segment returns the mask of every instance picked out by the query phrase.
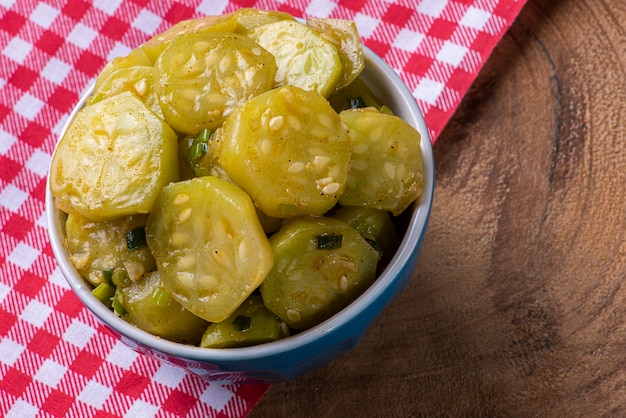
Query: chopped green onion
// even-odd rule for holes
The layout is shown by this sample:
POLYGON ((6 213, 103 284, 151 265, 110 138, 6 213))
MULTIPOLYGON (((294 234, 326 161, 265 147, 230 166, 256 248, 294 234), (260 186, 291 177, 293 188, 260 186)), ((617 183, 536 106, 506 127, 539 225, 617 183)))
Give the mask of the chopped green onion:
POLYGON ((209 129, 205 129, 192 138, 188 138, 187 143, 187 148, 186 161, 188 166, 191 171, 195 173, 202 168, 198 166, 198 162, 208 151, 208 143, 211 137, 211 133, 209 129))
POLYGON ((348 101, 350 109, 355 109, 367 107, 362 97, 353 97, 348 99, 348 101))
POLYGON ((237 316, 231 323, 234 328, 238 331, 242 332, 246 331, 251 328, 251 318, 247 316, 237 316))
POLYGON ((316 236, 317 240, 317 248, 321 250, 330 250, 337 249, 341 248, 342 244, 343 234, 328 233, 324 233, 316 236))
POLYGON ((122 317, 125 317, 129 315, 128 311, 120 300, 117 294, 116 295, 112 301, 112 306, 116 314, 122 317))
POLYGON ((129 251, 132 251, 147 245, 146 244, 145 226, 140 226, 134 228, 126 234, 127 247, 129 251))
POLYGON ((112 299, 116 291, 115 287, 105 282, 98 284, 98 286, 92 290, 92 294, 99 300, 103 303, 110 308, 112 304, 112 299))
POLYGON ((153 290, 150 297, 151 302, 155 305, 159 307, 163 307, 166 306, 169 300, 169 295, 162 287, 158 286, 153 289, 153 290))
POLYGON ((109 268, 106 268, 102 270, 103 277, 103 281, 108 284, 111 285, 113 284, 113 274, 114 270, 109 268))
POLYGON ((114 269, 111 280, 113 284, 118 287, 124 288, 131 284, 132 282, 130 278, 126 269, 122 267, 114 269))

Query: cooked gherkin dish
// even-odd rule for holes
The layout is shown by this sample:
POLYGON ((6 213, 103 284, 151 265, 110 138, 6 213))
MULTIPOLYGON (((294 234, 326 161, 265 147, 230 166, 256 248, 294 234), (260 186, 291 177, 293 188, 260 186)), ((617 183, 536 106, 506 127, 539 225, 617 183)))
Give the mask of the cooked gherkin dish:
POLYGON ((128 53, 109 62, 98 75, 91 93, 60 139, 51 163, 50 184, 56 207, 65 213, 66 247, 76 271, 93 286, 93 295, 124 320, 149 333, 172 341, 204 347, 242 347, 275 341, 318 325, 347 306, 371 285, 399 246, 398 217, 421 196, 424 185, 419 132, 381 103, 359 76, 364 67, 363 48, 354 21, 326 18, 297 19, 284 12, 242 9, 232 13, 182 21, 128 53))

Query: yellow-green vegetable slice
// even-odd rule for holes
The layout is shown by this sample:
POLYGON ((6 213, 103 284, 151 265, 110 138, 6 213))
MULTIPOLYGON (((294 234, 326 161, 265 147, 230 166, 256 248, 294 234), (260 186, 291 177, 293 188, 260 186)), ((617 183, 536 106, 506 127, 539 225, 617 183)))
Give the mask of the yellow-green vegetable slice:
POLYGON ((295 21, 295 18, 287 12, 268 10, 262 10, 250 8, 241 8, 234 12, 234 17, 237 23, 237 26, 234 32, 246 35, 252 30, 262 25, 279 21, 286 20, 295 21))
POLYGON ((364 207, 350 206, 339 207, 333 217, 347 223, 360 233, 381 255, 382 265, 384 266, 391 258, 399 246, 400 240, 399 236, 388 212, 386 211, 364 207))
POLYGON ((203 335, 200 343, 200 347, 225 348, 251 346, 281 339, 289 335, 289 329, 285 323, 278 318, 263 305, 263 301, 259 295, 252 295, 228 318, 222 322, 209 325, 203 335))
POLYGON ((374 282, 379 253, 353 228, 338 219, 328 218, 303 217, 290 220, 276 233, 269 238, 275 255, 275 264, 260 288, 265 306, 294 329, 306 329, 318 324, 327 319, 345 307, 374 282))
POLYGON ((108 78, 111 73, 124 68, 139 66, 152 66, 155 61, 150 59, 143 49, 139 48, 135 48, 128 53, 127 55, 113 58, 112 60, 108 62, 98 75, 95 81, 95 89, 97 90, 105 79, 108 78))
POLYGON ((339 89, 347 86, 354 81, 364 68, 364 58, 362 45, 355 22, 350 20, 330 18, 309 18, 306 22, 307 26, 312 28, 324 38, 336 46, 342 66, 342 76, 335 88, 339 89))
POLYGON ((99 84, 95 87, 94 92, 87 101, 88 105, 93 104, 105 98, 127 91, 133 94, 146 104, 146 106, 163 120, 163 114, 155 91, 152 66, 142 65, 137 65, 118 69, 109 73, 108 76, 101 80, 99 84))
POLYGON ((177 134, 162 120, 146 107, 144 103, 129 92, 123 92, 81 109, 60 141, 52 159, 50 174, 50 184, 52 193, 59 202, 59 206, 68 211, 76 212, 92 220, 109 220, 128 215, 150 212, 157 196, 163 186, 178 179, 177 134))
POLYGON ((248 195, 235 185, 211 176, 204 176, 171 184, 163 189, 146 223, 146 233, 148 245, 155 257, 164 287, 171 296, 194 314, 211 322, 220 322, 227 318, 260 284, 273 264, 273 255, 267 238, 257 218, 254 205, 248 195))
POLYGON ((233 109, 259 94, 273 88, 276 66, 274 57, 260 46, 244 36, 231 33, 208 34, 202 33, 192 33, 179 36, 173 39, 157 60, 154 66, 156 89, 165 120, 177 131, 190 135, 196 135, 204 129, 215 130, 222 124, 224 119, 233 109))
POLYGON ((278 69, 276 75, 276 85, 291 85, 316 92, 327 97, 334 91, 342 76, 342 64, 336 47, 312 29, 297 21, 282 20, 257 27, 249 32, 248 36, 270 52, 276 59, 278 69))
POLYGON ((272 217, 283 218, 305 215, 322 215, 335 205, 345 186, 351 154, 351 145, 345 126, 326 100, 316 93, 291 86, 283 86, 257 96, 232 112, 222 127, 220 154, 219 161, 230 178, 250 195, 258 207, 266 214, 272 217))
POLYGON ((381 102, 369 88, 361 78, 357 78, 347 86, 341 89, 340 89, 329 97, 329 101, 333 107, 338 112, 353 108, 352 102, 356 99, 362 101, 364 107, 373 107, 380 109, 382 106, 381 102))
POLYGON ((348 127, 352 143, 352 160, 346 188, 338 202, 345 206, 362 206, 388 211, 397 216, 422 194, 424 185, 422 156, 420 146, 420 135, 418 131, 399 117, 380 112, 372 108, 345 110, 339 114, 348 127))
POLYGON ((168 295, 162 285, 159 272, 155 271, 148 274, 140 280, 124 288, 118 287, 115 294, 117 313, 126 321, 149 333, 172 341, 189 344, 198 344, 209 323, 193 314, 168 295))
POLYGON ((147 246, 139 246, 129 250, 126 236, 130 231, 144 226, 146 221, 146 215, 133 215, 109 221, 95 222, 78 214, 69 214, 65 223, 66 235, 66 244, 71 262, 78 272, 91 283, 96 286, 107 281, 116 286, 122 286, 138 280, 146 273, 156 269, 155 261, 147 246))
POLYGON ((213 15, 184 20, 179 22, 167 30, 152 37, 138 48, 146 54, 152 62, 155 62, 159 56, 171 42, 179 36, 190 33, 213 33, 234 32, 237 27, 237 22, 232 14, 226 14, 224 15, 213 15))

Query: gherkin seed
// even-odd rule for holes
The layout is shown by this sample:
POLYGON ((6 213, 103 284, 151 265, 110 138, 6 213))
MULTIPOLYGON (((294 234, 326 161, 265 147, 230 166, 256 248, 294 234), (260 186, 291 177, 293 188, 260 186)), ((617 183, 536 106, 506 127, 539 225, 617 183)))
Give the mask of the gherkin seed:
POLYGON ((205 102, 209 108, 223 108, 226 104, 227 100, 225 96, 219 93, 215 92, 210 92, 212 93, 208 93, 205 97, 205 102))
POLYGON ((224 251, 214 250, 213 255, 213 257, 220 265, 229 269, 232 268, 232 261, 231 259, 224 251))
POLYGON ((230 55, 226 55, 220 60, 219 65, 219 70, 221 73, 225 73, 231 68, 232 64, 232 59, 230 55))
POLYGON ((190 219, 192 212, 192 208, 190 207, 188 207, 184 209, 179 213, 178 220, 179 224, 183 224, 184 223, 190 219))
POLYGON ((189 270, 196 265, 197 261, 197 259, 195 255, 189 254, 187 254, 181 257, 180 257, 177 268, 180 270, 189 270))
POLYGON ((367 164, 364 160, 354 160, 351 167, 356 170, 359 171, 366 171, 368 167, 367 164))
POLYGON ((249 250, 248 246, 245 241, 241 241, 238 247, 238 255, 241 260, 247 260, 249 254, 249 250))
POLYGON ((250 67, 246 69, 244 73, 245 77, 245 79, 249 85, 252 84, 257 73, 257 68, 255 67, 250 67))
POLYGON ((305 276, 303 271, 301 270, 299 270, 295 272, 295 273, 288 276, 287 275, 287 280, 290 281, 298 281, 304 278, 305 276))
POLYGON ((194 52, 200 54, 204 54, 209 48, 209 42, 205 41, 196 41, 192 47, 194 52))
POLYGON ((170 237, 169 242, 172 246, 179 247, 181 247, 185 245, 186 237, 186 235, 182 233, 178 232, 174 232, 170 237))
POLYGON ((369 136, 370 140, 374 141, 378 141, 382 136, 382 128, 378 127, 376 127, 371 131, 369 136))
POLYGON ((180 193, 176 195, 173 201, 173 204, 176 205, 180 205, 185 203, 189 201, 190 200, 190 196, 186 194, 182 193, 180 193))
POLYGON ((396 168, 396 172, 397 178, 402 179, 404 179, 406 175, 407 170, 405 165, 403 163, 402 165, 398 165, 396 168))
POLYGON ((217 65, 219 59, 219 55, 215 52, 211 52, 207 54, 206 54, 204 58, 204 63, 207 68, 211 68, 217 65))
POLYGON ((327 128, 331 128, 333 127, 333 123, 330 117, 326 114, 320 114, 319 113, 318 118, 321 124, 322 125, 327 128))
POLYGON ((367 144, 358 144, 353 147, 353 153, 358 154, 366 153, 369 147, 367 144))
POLYGON ((268 124, 271 130, 276 131, 280 129, 283 125, 284 121, 284 117, 281 115, 277 115, 279 116, 275 116, 270 119, 268 124))
POLYGON ((342 291, 346 291, 347 290, 349 286, 349 282, 346 276, 345 275, 341 277, 339 281, 339 287, 342 291))
POLYGON ((147 89, 146 83, 145 79, 141 79, 134 85, 135 91, 141 96, 142 96, 146 93, 147 89))
POLYGON ((293 173, 297 173, 302 172, 305 168, 305 164, 302 162, 293 162, 288 168, 288 172, 293 173))
POLYGON ((287 318, 291 321, 296 322, 301 320, 302 316, 301 312, 296 309, 292 308, 287 308, 286 312, 287 318))
POLYGON ((271 151, 272 146, 271 144, 271 140, 266 138, 264 139, 262 139, 260 143, 262 152, 269 154, 271 151))
POLYGON ((387 175, 390 179, 395 179, 396 172, 395 167, 391 162, 385 162, 384 167, 385 171, 387 175))
POLYGON ((323 188, 321 192, 324 194, 329 195, 338 192, 341 186, 338 182, 333 182, 323 187, 323 188))
POLYGON ((294 116, 293 115, 289 115, 288 118, 288 122, 289 124, 294 130, 299 131, 301 130, 302 125, 298 119, 294 116))
POLYGON ((176 280, 181 286, 189 289, 194 288, 194 279, 195 275, 189 272, 181 271, 180 271, 176 273, 175 278, 176 280))
POLYGON ((328 184, 332 183, 334 179, 331 177, 326 177, 317 181, 318 184, 322 186, 328 185, 328 184))
POLYGON ((331 160, 332 159, 328 156, 322 155, 316 155, 313 159, 313 165, 319 168, 322 168, 326 166, 331 160))

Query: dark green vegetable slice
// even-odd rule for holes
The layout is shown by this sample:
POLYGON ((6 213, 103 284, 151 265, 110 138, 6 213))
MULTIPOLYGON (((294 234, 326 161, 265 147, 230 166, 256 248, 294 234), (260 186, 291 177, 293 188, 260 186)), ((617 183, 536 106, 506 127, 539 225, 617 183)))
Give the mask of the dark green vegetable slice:
POLYGON ((209 325, 203 335, 201 343, 201 347, 213 347, 213 348, 250 346, 281 339, 289 335, 289 330, 286 324, 278 318, 264 306, 261 297, 255 294, 251 296, 230 316, 222 322, 209 325))

